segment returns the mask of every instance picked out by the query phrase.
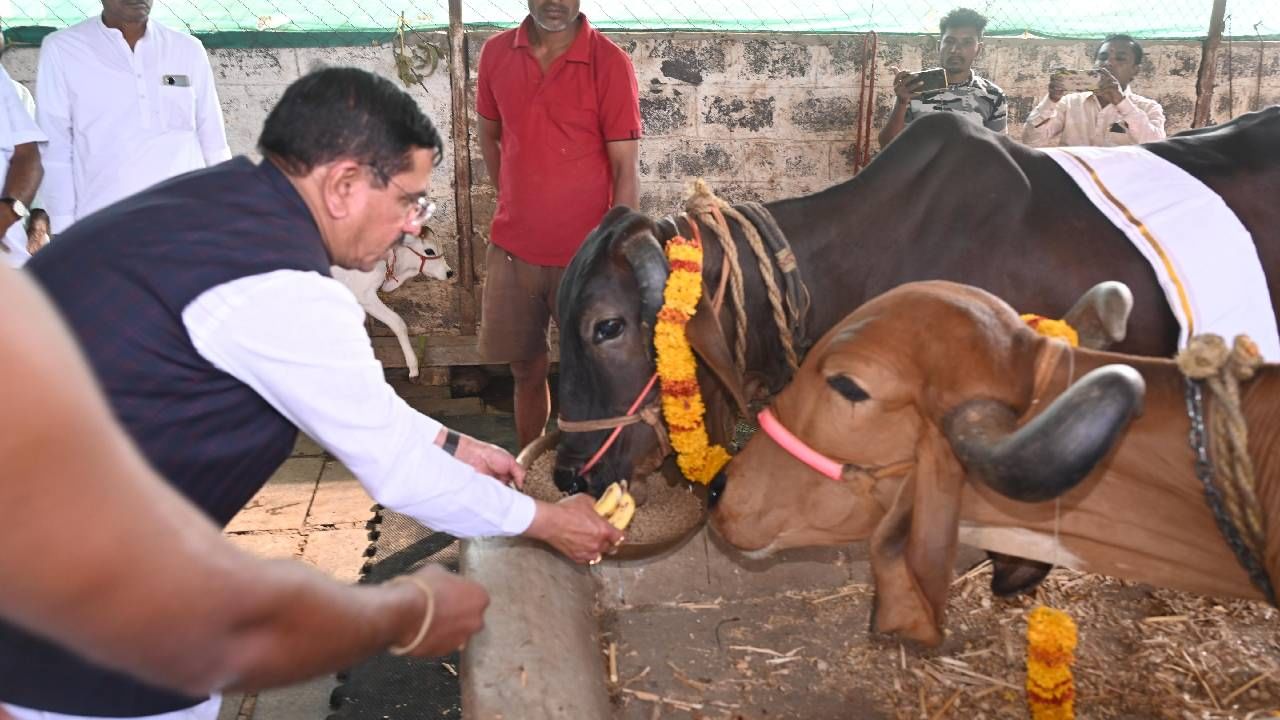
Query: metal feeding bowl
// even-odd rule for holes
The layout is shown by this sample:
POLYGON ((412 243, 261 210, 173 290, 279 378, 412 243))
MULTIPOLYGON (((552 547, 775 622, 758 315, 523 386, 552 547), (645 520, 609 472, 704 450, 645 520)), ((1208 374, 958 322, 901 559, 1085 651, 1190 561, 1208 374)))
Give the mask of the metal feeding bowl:
MULTIPOLYGON (((634 493, 642 500, 630 525, 624 533, 627 538, 615 554, 606 558, 629 560, 654 556, 680 544, 705 524, 707 513, 707 488, 687 482, 672 462, 666 462, 661 470, 645 478, 645 489, 633 488, 634 493)), ((517 461, 527 472, 524 492, 542 501, 557 502, 567 496, 554 485, 553 475, 555 450, 560 438, 560 431, 553 431, 533 441, 518 454, 517 461)))

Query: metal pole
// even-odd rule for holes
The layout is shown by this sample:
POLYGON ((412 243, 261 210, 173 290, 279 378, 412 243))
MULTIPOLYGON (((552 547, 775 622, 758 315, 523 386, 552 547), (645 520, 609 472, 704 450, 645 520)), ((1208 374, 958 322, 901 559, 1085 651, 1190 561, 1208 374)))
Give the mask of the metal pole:
POLYGON ((471 176, 467 82, 468 78, 466 36, 462 15, 462 0, 449 0, 449 28, 452 131, 452 143, 454 160, 456 221, 458 254, 458 271, 460 294, 460 329, 462 335, 474 335, 476 331, 477 309, 474 287, 475 280, 471 194, 471 176))
POLYGON ((1196 86, 1196 101, 1193 114, 1192 127, 1202 127, 1209 123, 1213 94, 1218 52, 1223 35, 1226 0, 1214 0, 1212 10, 1208 35, 1203 44, 1202 54, 1196 86))

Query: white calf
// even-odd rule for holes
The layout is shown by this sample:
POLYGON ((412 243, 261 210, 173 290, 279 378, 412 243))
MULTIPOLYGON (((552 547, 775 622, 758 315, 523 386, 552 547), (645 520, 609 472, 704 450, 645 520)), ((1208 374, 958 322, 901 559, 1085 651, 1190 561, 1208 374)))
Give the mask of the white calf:
POLYGON ((396 245, 375 268, 367 272, 332 267, 332 276, 350 289, 368 314, 388 326, 398 339, 408 367, 410 377, 417 377, 419 373, 418 359, 410 344, 405 322, 378 297, 378 291, 391 292, 418 274, 439 280, 451 279, 455 274, 441 253, 439 244, 431 232, 424 229, 425 238, 405 234, 402 244, 396 245))

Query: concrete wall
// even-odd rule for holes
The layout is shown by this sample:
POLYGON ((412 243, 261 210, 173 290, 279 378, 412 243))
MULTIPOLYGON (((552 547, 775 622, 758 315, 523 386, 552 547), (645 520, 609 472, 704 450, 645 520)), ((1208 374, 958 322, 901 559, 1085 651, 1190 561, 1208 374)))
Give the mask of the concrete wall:
MULTIPOLYGON (((638 76, 645 129, 641 155, 642 207, 661 214, 681 208, 686 180, 705 176, 725 198, 767 200, 816 191, 851 177, 863 40, 861 36, 615 33, 610 36, 631 55, 638 76)), ((262 120, 287 85, 318 63, 355 65, 396 79, 394 59, 390 45, 328 49, 210 50, 233 152, 251 154, 262 120)), ((1094 42, 992 38, 978 62, 978 72, 999 84, 1010 98, 1010 133, 1016 137, 1027 114, 1043 93, 1049 67, 1088 67, 1094 42)), ((1235 42, 1229 57, 1224 43, 1218 70, 1214 117, 1220 121, 1257 107, 1280 102, 1280 43, 1235 42), (1229 74, 1233 91, 1234 104, 1228 104, 1229 74)), ((1201 47, 1197 42, 1151 42, 1134 89, 1163 103, 1172 133, 1190 126, 1201 47)), ((460 334, 458 293, 442 283, 415 282, 387 298, 417 334, 460 334)), ((890 65, 911 69, 937 65, 934 39, 926 37, 882 37, 877 54, 874 136, 892 105, 890 65)), ((496 201, 474 138, 474 71, 485 34, 470 35, 473 225, 485 237, 496 201)), ((437 173, 432 194, 440 209, 433 224, 445 242, 446 253, 456 267, 453 159, 451 147, 437 173)), ((450 139, 449 69, 443 62, 437 72, 409 90, 450 139)), ((5 54, 4 64, 15 79, 33 85, 37 50, 17 48, 5 54)), ((477 270, 483 274, 483 245, 476 243, 477 270)), ((425 35, 423 39, 448 47, 444 35, 425 35)))

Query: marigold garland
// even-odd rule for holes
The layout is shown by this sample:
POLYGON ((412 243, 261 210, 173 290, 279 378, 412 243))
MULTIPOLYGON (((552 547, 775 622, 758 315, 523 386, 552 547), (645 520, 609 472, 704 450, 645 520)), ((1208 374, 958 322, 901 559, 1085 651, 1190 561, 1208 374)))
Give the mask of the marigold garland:
POLYGON ((658 315, 654 336, 657 370, 661 383, 662 410, 669 431, 672 447, 677 451, 677 463, 686 478, 706 485, 730 459, 729 453, 721 446, 710 444, 704 423, 705 407, 696 379, 696 359, 686 337, 687 324, 694 314, 702 292, 702 272, 703 250, 697 238, 692 239, 676 236, 666 243, 666 253, 672 270, 664 290, 664 304, 658 315))
MULTIPOLYGON (((1074 720, 1075 686, 1071 671, 1077 640, 1077 629, 1069 615, 1062 611, 1039 605, 1028 617, 1027 642, 1027 676, 1026 683, 1027 701, 1033 720, 1074 720)), ((1041 335, 1064 340, 1072 347, 1079 347, 1078 332, 1063 320, 1055 320, 1034 314, 1022 314, 1020 319, 1041 335)))
POLYGON ((1020 319, 1041 335, 1065 340, 1071 347, 1078 347, 1079 343, 1078 332, 1064 320, 1055 320, 1036 314, 1027 313, 1020 315, 1020 319))
POLYGON ((1077 640, 1077 626, 1065 612, 1040 605, 1028 615, 1027 640, 1027 674, 1026 685, 1027 701, 1033 720, 1073 720, 1075 687, 1071 672, 1077 640))

